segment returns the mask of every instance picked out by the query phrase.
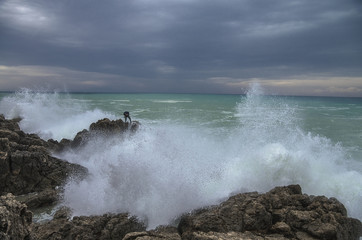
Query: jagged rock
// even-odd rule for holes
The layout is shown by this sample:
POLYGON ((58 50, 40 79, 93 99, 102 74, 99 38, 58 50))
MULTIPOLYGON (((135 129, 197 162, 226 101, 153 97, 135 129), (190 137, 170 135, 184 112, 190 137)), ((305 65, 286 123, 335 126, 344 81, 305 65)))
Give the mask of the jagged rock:
POLYGON ((182 236, 182 239, 193 240, 287 240, 290 238, 285 238, 284 236, 276 234, 272 234, 268 235, 249 232, 247 231, 242 233, 240 232, 229 232, 225 233, 213 232, 202 232, 198 231, 200 232, 190 232, 185 235, 182 236))
POLYGON ((134 232, 144 231, 145 227, 143 223, 138 222, 135 217, 131 217, 127 214, 108 214, 101 216, 87 216, 75 217, 71 220, 69 220, 68 210, 63 208, 55 214, 54 220, 41 224, 34 224, 32 231, 32 238, 40 240, 51 239, 102 239, 104 240, 109 239, 122 239, 127 233, 134 232))
POLYGON ((163 226, 154 230, 141 232, 133 232, 126 234, 123 240, 165 240, 163 239, 172 240, 181 240, 181 236, 177 233, 177 228, 173 227, 163 226))
POLYGON ((120 119, 113 121, 109 120, 108 118, 103 118, 105 119, 99 120, 95 123, 92 123, 89 128, 90 131, 96 131, 108 133, 118 133, 127 129, 128 129, 128 123, 123 122, 121 119, 120 119))
POLYGON ((5 120, 5 119, 4 115, 0 114, 0 129, 7 129, 11 131, 20 131, 20 126, 19 128, 18 122, 22 119, 18 118, 10 120, 5 120))
POLYGON ((0 240, 21 239, 29 239, 30 233, 31 228, 30 227, 32 220, 32 212, 28 211, 26 205, 16 201, 14 195, 8 194, 0 197, 0 240))
POLYGON ((87 174, 86 168, 76 164, 69 163, 51 156, 48 150, 48 143, 34 134, 26 134, 19 130, 18 120, 7 120, 0 114, 0 195, 9 192, 17 195, 21 194, 25 194, 33 192, 40 192, 46 189, 52 189, 63 184, 70 175, 81 175, 83 176, 87 174))
POLYGON ((1 171, 0 182, 0 193, 9 192, 16 194, 22 194, 40 191, 50 188, 54 188, 63 184, 69 175, 76 174, 86 174, 86 169, 78 165, 72 164, 53 157, 47 154, 39 152, 22 151, 16 150, 7 152, 7 157, 0 162, 0 168, 5 171, 1 171))
POLYGON ((111 120, 107 118, 103 118, 105 119, 99 120, 95 123, 93 123, 89 126, 89 130, 85 129, 77 133, 73 140, 63 139, 59 142, 52 139, 48 140, 49 148, 56 152, 60 152, 68 148, 77 148, 82 146, 90 140, 95 137, 102 136, 112 136, 123 133, 128 130, 132 132, 136 131, 139 127, 139 122, 133 120, 132 124, 125 122, 121 119, 115 120, 111 120))
POLYGON ((312 197, 302 194, 301 189, 299 185, 293 185, 286 187, 278 187, 265 194, 249 193, 239 194, 231 197, 226 201, 217 206, 212 207, 199 210, 182 217, 179 224, 178 229, 183 238, 188 239, 208 239, 204 236, 209 236, 211 232, 223 233, 238 232, 257 232, 265 235, 276 234, 288 239, 328 239, 349 240, 358 239, 362 234, 362 225, 359 220, 347 217, 347 212, 343 205, 334 198, 318 197, 312 197))
POLYGON ((46 190, 40 192, 36 192, 20 196, 17 197, 18 200, 28 206, 28 208, 33 209, 52 205, 56 203, 58 199, 58 193, 56 190, 52 189, 44 189, 46 190))

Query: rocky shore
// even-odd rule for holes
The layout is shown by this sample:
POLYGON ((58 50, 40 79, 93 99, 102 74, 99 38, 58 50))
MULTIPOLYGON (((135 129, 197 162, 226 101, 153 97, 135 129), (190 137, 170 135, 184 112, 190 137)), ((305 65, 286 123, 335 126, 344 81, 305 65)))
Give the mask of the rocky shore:
POLYGON ((87 169, 79 165, 70 163, 52 156, 51 152, 59 152, 69 148, 77 149, 81 147, 98 134, 121 134, 127 131, 136 131, 138 127, 138 122, 129 126, 121 120, 114 121, 104 119, 92 124, 89 128, 78 133, 73 140, 64 139, 59 142, 54 140, 44 141, 34 134, 27 134, 20 130, 18 123, 20 119, 8 120, 0 116, 0 239, 25 239, 29 240, 38 239, 122 239, 126 240, 171 239, 272 239, 327 239, 350 240, 359 239, 362 235, 362 224, 359 220, 348 217, 346 209, 337 199, 303 194, 300 185, 277 187, 266 193, 250 193, 236 194, 218 205, 196 210, 179 217, 178 221, 172 226, 161 226, 153 230, 147 230, 146 224, 127 213, 107 214, 100 216, 79 216, 71 218, 71 210, 65 207, 57 211, 52 220, 39 223, 33 222, 33 215, 32 211, 40 207, 55 204, 62 195, 62 187, 69 177, 81 179, 87 175, 87 169))

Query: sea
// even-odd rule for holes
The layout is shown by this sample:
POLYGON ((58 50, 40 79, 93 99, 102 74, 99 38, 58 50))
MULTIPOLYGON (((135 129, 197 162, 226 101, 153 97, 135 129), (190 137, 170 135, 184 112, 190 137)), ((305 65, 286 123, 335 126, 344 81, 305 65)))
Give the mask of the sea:
POLYGON ((141 123, 137 132, 110 137, 99 136, 77 151, 70 150, 54 156, 87 167, 90 175, 82 180, 71 178, 64 187, 64 195, 61 204, 70 207, 75 215, 88 215, 127 212, 147 222, 149 228, 172 223, 183 214, 202 207, 218 204, 234 194, 253 191, 266 192, 277 186, 300 184, 303 192, 310 195, 323 195, 336 198, 345 205, 349 216, 362 220, 362 98, 304 97, 266 95, 258 84, 252 86, 244 95, 181 94, 66 93, 37 91, 26 89, 12 93, 0 93, 0 113, 9 119, 21 117, 20 127, 24 132, 37 134, 42 138, 60 140, 64 138, 72 139, 78 132, 89 128, 90 124, 104 118, 113 120, 123 118, 123 111, 129 111, 132 120, 141 123))

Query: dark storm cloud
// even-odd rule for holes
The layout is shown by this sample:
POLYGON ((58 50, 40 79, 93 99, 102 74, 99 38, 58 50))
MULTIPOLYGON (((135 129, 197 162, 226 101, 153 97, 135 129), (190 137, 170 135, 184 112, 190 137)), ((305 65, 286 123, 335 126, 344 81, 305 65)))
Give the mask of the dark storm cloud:
MULTIPOLYGON (((25 85, 43 81, 49 82, 49 69, 57 73, 50 86, 67 85, 68 90, 135 91, 197 92, 239 93, 241 88, 254 79, 276 87, 278 80, 288 80, 290 89, 279 83, 281 93, 289 94, 293 83, 319 83, 320 94, 328 95, 328 88, 333 83, 335 92, 337 88, 345 94, 348 88, 352 95, 362 96, 362 44, 362 31, 360 27, 362 20, 362 7, 360 1, 341 1, 333 0, 311 1, 292 0, 288 1, 274 0, 214 1, 181 0, 173 1, 160 0, 148 1, 144 0, 112 1, 50 1, 40 0, 28 1, 6 0, 0 3, 0 63, 2 67, 0 91, 15 87, 14 82, 25 85), (343 78, 353 85, 343 88, 343 78), (32 74, 25 74, 33 66, 32 74), (12 79, 12 86, 6 79, 12 79)), ((313 94, 308 92, 295 94, 313 94)))

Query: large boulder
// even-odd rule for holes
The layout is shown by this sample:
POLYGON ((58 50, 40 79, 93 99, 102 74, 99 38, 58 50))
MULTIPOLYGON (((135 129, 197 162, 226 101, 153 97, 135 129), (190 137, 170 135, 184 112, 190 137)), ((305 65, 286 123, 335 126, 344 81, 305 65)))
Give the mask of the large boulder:
POLYGON ((334 198, 329 199, 323 196, 315 197, 302 194, 301 189, 299 185, 293 185, 286 187, 278 187, 265 194, 251 193, 239 194, 231 197, 226 201, 217 206, 198 210, 182 217, 179 224, 178 229, 180 234, 184 239, 223 239, 229 234, 237 236, 241 233, 251 232, 247 234, 257 233, 255 237, 260 235, 274 237, 282 237, 277 239, 328 239, 349 240, 358 239, 362 234, 362 225, 359 220, 347 217, 347 212, 343 205, 334 198))
POLYGON ((27 210, 27 206, 15 200, 15 196, 11 194, 7 194, 0 197, 0 239, 3 240, 19 239, 17 240, 25 239, 29 239, 31 228, 32 217, 32 213, 27 210))

